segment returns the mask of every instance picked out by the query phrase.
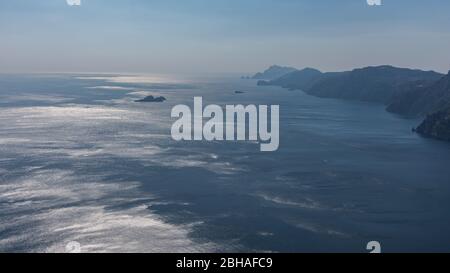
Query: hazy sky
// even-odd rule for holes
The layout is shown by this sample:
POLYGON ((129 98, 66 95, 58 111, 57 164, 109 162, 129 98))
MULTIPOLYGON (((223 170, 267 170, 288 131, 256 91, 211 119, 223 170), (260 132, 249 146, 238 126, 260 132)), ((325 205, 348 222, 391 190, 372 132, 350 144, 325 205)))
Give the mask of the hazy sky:
POLYGON ((252 72, 261 70, 271 64, 291 65, 300 68, 307 66, 318 68, 326 71, 341 70, 369 65, 385 64, 443 71, 450 70, 450 0, 383 0, 383 5, 376 7, 367 5, 366 0, 106 0, 82 0, 81 6, 69 6, 65 0, 0 0, 0 72, 144 72, 155 73, 252 72))

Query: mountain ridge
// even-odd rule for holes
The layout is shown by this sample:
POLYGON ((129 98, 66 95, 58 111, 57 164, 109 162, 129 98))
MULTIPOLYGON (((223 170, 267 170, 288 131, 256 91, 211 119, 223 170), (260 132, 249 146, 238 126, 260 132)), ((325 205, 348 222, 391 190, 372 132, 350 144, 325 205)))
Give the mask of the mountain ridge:
POLYGON ((317 69, 307 68, 300 70, 296 70, 272 80, 257 81, 259 86, 278 86, 290 89, 298 89, 316 97, 333 98, 374 102, 386 105, 386 111, 406 116, 427 116, 419 127, 415 130, 422 135, 438 139, 450 141, 447 135, 450 128, 450 72, 446 75, 433 71, 425 71, 417 69, 400 68, 389 65, 380 66, 371 66, 340 72, 329 72, 323 73, 317 69))
POLYGON ((271 80, 276 79, 292 72, 294 72, 298 69, 292 67, 288 67, 276 65, 272 65, 267 69, 263 72, 256 73, 252 78, 252 79, 263 80, 271 80))

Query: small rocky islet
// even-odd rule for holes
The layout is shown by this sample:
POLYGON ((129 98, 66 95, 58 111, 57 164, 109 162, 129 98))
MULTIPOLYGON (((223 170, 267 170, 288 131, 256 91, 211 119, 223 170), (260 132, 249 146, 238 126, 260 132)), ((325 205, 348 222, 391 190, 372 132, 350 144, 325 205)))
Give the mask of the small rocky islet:
POLYGON ((161 96, 157 97, 151 95, 149 96, 148 96, 142 99, 136 100, 134 101, 137 102, 163 102, 167 100, 165 97, 161 96))

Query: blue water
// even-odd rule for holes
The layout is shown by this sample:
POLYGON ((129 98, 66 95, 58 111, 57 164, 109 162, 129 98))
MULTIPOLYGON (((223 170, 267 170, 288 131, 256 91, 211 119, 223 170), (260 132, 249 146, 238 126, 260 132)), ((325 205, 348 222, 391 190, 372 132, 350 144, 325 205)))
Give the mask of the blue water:
POLYGON ((79 241, 84 252, 199 252, 258 251, 281 252, 367 252, 366 246, 369 241, 379 241, 386 252, 449 252, 450 241, 450 144, 420 137, 410 131, 421 120, 407 119, 387 113, 382 105, 312 97, 300 91, 291 91, 275 87, 257 87, 254 81, 229 76, 219 77, 173 77, 155 82, 132 81, 106 75, 0 75, 0 251, 31 252, 62 252, 69 241, 79 241), (172 106, 180 103, 192 105, 194 96, 203 96, 204 104, 280 104, 280 149, 274 153, 261 153, 256 142, 174 142, 170 136, 172 106), (137 103, 133 101, 147 95, 166 96, 166 103, 137 103), (237 89, 245 94, 234 94, 237 89))

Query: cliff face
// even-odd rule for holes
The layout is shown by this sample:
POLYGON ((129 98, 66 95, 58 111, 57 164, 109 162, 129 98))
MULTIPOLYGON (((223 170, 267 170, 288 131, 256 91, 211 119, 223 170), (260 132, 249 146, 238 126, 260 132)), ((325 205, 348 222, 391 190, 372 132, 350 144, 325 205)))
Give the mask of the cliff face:
POLYGON ((427 116, 420 126, 416 130, 416 132, 424 136, 433 138, 446 141, 450 141, 450 108, 439 111, 427 116))
POLYGON ((390 66, 378 66, 376 67, 368 67, 345 72, 325 73, 309 68, 292 72, 270 81, 259 81, 258 85, 271 85, 294 89, 300 89, 309 94, 320 97, 336 98, 377 102, 388 105, 387 110, 394 113, 411 116, 424 116, 429 114, 416 131, 425 136, 450 141, 450 73, 445 75, 430 71, 426 71, 398 68, 390 66))
POLYGON ((402 94, 393 100, 387 109, 388 111, 405 115, 416 116, 424 115, 444 109, 450 108, 450 71, 449 74, 432 84, 424 85, 418 88, 414 88, 411 90, 402 94))

